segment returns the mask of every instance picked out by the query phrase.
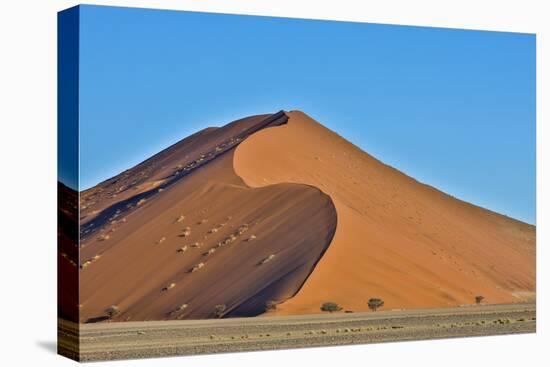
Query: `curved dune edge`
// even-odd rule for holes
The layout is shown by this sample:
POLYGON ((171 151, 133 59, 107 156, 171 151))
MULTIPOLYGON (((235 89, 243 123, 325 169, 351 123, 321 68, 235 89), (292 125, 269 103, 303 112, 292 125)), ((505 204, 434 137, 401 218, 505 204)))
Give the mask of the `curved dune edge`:
POLYGON ((444 307, 472 304, 476 295, 484 295, 486 303, 496 304, 531 300, 535 293, 535 231, 534 227, 453 198, 429 186, 423 184, 380 162, 299 111, 286 113, 290 119, 286 125, 266 129, 255 133, 236 148, 233 164, 235 172, 249 187, 261 187, 283 182, 307 184, 317 187, 331 197, 336 208, 338 223, 335 235, 328 249, 297 294, 279 306, 275 314, 283 315, 317 313, 322 302, 333 301, 350 311, 368 311, 367 300, 373 296, 385 299, 385 309, 444 307))
MULTIPOLYGON (((109 217, 102 226, 82 241, 81 262, 93 259, 80 273, 80 322, 105 321, 105 309, 116 304, 120 311, 112 321, 136 321, 178 319, 201 319, 214 317, 215 305, 226 305, 222 317, 253 316, 264 313, 267 300, 282 301, 296 294, 330 244, 336 230, 336 212, 331 197, 311 185, 292 183, 279 183, 259 188, 248 187, 236 174, 233 165, 233 148, 177 182, 151 194, 143 203, 113 219, 109 217), (221 241, 238 232, 246 224, 247 230, 228 245, 216 247, 221 241), (204 268, 191 274, 189 270, 202 261, 204 268), (182 229, 190 227, 190 234, 182 238, 182 229), (211 248, 217 248, 211 255, 203 255, 211 248), (276 255, 271 261, 260 264, 271 255, 276 255), (200 248, 190 247, 195 242, 201 242, 200 248), (185 253, 176 252, 187 244, 185 253), (107 233, 109 240, 100 240, 107 233), (183 303, 187 305, 184 310, 179 309, 183 303)), ((115 186, 136 182, 128 188, 141 195, 139 188, 168 177, 192 149, 196 155, 203 153, 203 144, 210 150, 243 129, 258 123, 258 118, 250 117, 218 129, 195 134, 202 139, 190 138, 160 153, 117 178, 107 180, 115 186), (209 142, 209 134, 217 134, 214 142, 209 142), (135 179, 145 176, 141 173, 146 171, 146 179, 141 181, 135 179)), ((86 220, 102 218, 101 210, 92 218, 91 210, 102 207, 112 212, 117 200, 128 200, 125 196, 113 198, 107 185, 100 193, 104 196, 92 194, 97 204, 84 214, 86 220)))

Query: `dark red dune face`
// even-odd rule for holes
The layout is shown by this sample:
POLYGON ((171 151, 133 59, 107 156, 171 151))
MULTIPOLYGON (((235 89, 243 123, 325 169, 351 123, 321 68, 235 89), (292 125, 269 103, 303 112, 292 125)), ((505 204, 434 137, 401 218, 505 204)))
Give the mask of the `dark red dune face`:
POLYGON ((60 182, 58 182, 58 272, 57 276, 58 284, 58 315, 66 319, 77 322, 79 318, 78 315, 78 306, 79 302, 78 297, 79 292, 78 283, 78 193, 60 182))

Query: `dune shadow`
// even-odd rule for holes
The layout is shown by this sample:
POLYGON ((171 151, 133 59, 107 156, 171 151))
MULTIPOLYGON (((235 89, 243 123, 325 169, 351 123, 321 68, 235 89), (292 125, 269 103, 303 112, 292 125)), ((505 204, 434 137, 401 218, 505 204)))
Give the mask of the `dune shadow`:
POLYGON ((107 320, 110 318, 107 316, 97 316, 99 317, 94 317, 90 318, 85 321, 86 324, 93 323, 95 323, 107 320))
POLYGON ((57 354, 57 342, 55 341, 47 340, 38 340, 40 341, 36 341, 36 345, 37 345, 43 349, 51 353, 57 354))

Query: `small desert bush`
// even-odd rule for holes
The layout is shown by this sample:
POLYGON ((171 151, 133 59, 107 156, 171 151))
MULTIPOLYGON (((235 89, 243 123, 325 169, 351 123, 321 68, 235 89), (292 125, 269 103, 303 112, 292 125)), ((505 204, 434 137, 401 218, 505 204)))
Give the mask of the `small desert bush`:
POLYGON ((208 252, 203 253, 204 256, 208 256, 212 254, 216 251, 216 248, 212 248, 207 251, 208 252))
POLYGON ((240 235, 244 233, 249 229, 248 224, 243 224, 243 225, 239 227, 237 231, 239 235, 240 235))
POLYGON ((167 291, 175 287, 176 285, 176 283, 170 283, 170 284, 166 286, 163 288, 162 289, 163 291, 167 291))
POLYGON ((120 313, 120 312, 119 308, 115 305, 113 305, 111 306, 105 310, 106 313, 109 318, 111 318, 115 316, 120 313))
POLYGON ((188 247, 187 246, 183 246, 181 247, 176 251, 179 253, 183 253, 187 251, 188 247))
POLYGON ((192 273, 197 271, 204 267, 206 265, 202 262, 199 263, 192 268, 191 271, 192 273))
POLYGON ((259 265, 262 265, 274 259, 275 257, 275 255, 274 254, 270 254, 269 256, 260 261, 259 265))
POLYGON ((182 304, 175 309, 168 314, 172 316, 173 316, 185 310, 188 306, 188 304, 182 304))
POLYGON ((322 304, 320 309, 323 311, 332 313, 333 312, 340 311, 343 309, 337 303, 333 302, 326 302, 322 304))
POLYGON ((273 300, 270 300, 266 302, 265 309, 267 311, 273 311, 277 309, 277 302, 273 300))
POLYGON ((228 307, 224 304, 219 304, 214 307, 214 315, 219 318, 221 318, 226 310, 227 308, 228 307))
POLYGON ((481 303, 484 299, 484 297, 480 295, 479 295, 475 297, 475 303, 477 304, 481 304, 481 303))
POLYGON ((368 306, 372 311, 376 311, 378 308, 383 306, 384 305, 384 301, 382 299, 376 298, 370 298, 368 302, 368 306))

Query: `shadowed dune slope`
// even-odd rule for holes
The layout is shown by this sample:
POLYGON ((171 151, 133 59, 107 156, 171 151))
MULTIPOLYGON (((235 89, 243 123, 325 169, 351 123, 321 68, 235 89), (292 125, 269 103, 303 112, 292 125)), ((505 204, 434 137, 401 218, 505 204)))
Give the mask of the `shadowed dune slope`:
POLYGON ((317 187, 332 198, 338 215, 338 224, 335 235, 328 249, 296 296, 278 306, 277 315, 317 313, 322 302, 329 301, 337 302, 347 310, 359 311, 368 310, 367 300, 373 296, 385 299, 385 309, 456 306, 473 303, 475 295, 484 295, 486 303, 504 303, 528 300, 535 295, 535 227, 459 200, 421 183, 382 163, 301 112, 295 111, 286 114, 290 119, 287 124, 258 132, 237 147, 234 159, 235 172, 251 187, 266 187, 279 183, 303 183, 317 187))
POLYGON ((264 312, 267 301, 284 301, 295 294, 309 275, 333 238, 336 228, 336 211, 330 197, 314 187, 302 184, 282 183, 259 188, 250 188, 234 173, 233 164, 234 148, 259 126, 263 128, 287 122, 286 114, 254 116, 221 127, 206 129, 185 139, 141 164, 83 193, 81 202, 88 207, 80 214, 82 227, 80 285, 80 319, 82 323, 106 320, 106 309, 115 304, 120 311, 114 321, 142 320, 189 319, 235 316, 253 316, 264 312))
POLYGON ((78 286, 78 192, 58 181, 58 213, 57 217, 58 229, 57 233, 58 237, 58 251, 57 260, 58 266, 57 283, 58 291, 57 295, 58 299, 58 316, 74 322, 78 322, 78 295, 79 291, 78 286))

